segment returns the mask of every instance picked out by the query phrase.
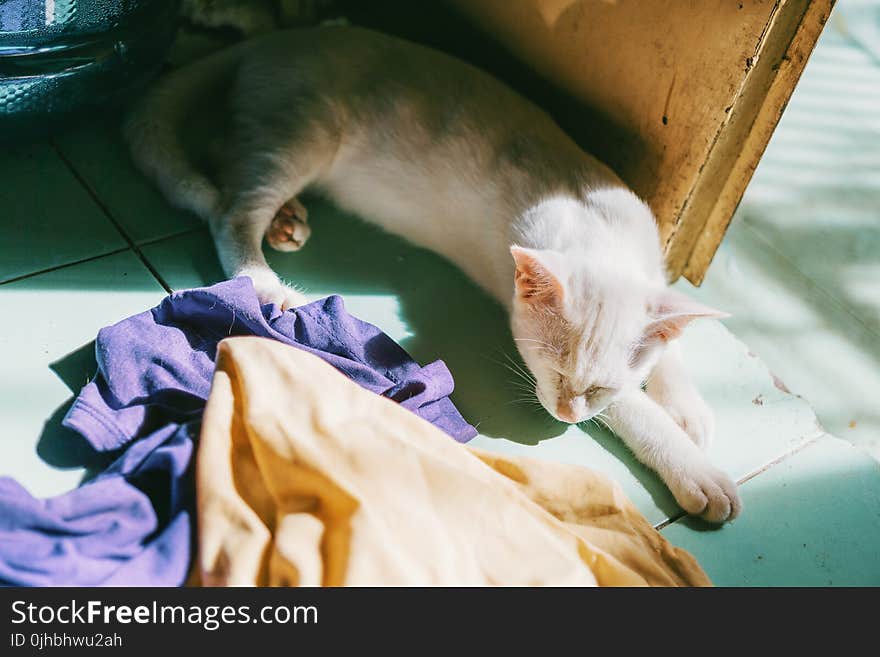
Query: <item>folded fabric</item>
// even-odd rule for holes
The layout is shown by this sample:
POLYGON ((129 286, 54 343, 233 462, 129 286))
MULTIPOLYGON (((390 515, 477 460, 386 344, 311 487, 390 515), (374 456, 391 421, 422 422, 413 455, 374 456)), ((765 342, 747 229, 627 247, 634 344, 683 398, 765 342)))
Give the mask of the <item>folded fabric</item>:
POLYGON ((597 473, 576 466, 502 457, 456 444, 433 426, 382 397, 369 394, 313 355, 278 343, 244 337, 224 340, 220 345, 213 386, 203 420, 196 470, 200 577, 204 585, 709 585, 709 580, 690 554, 671 545, 641 516, 616 485, 597 473))
POLYGON ((421 367, 400 346, 374 326, 349 315, 340 296, 331 296, 284 313, 274 304, 260 305, 249 278, 241 277, 206 288, 192 289, 170 295, 157 307, 99 331, 96 347, 99 371, 94 380, 84 387, 63 423, 78 431, 98 450, 114 450, 145 434, 145 429, 173 421, 184 422, 200 415, 209 392, 217 344, 226 337, 244 335, 270 338, 315 354, 368 390, 386 396, 444 429, 456 440, 467 441, 477 433, 461 416, 448 397, 455 386, 451 375, 442 360, 421 367))
POLYGON ((170 424, 135 443, 108 468, 91 482, 60 496, 44 500, 35 499, 12 478, 0 477, 0 584, 23 586, 178 586, 186 579, 191 559, 193 491, 191 460, 199 425, 191 423, 186 425, 170 424))
MULTIPOLYGON (((180 585, 185 580, 192 554, 193 490, 191 456, 211 382, 218 341, 231 335, 259 336, 299 348, 322 359, 371 392, 381 394, 434 424, 458 441, 468 440, 476 433, 448 399, 454 380, 441 360, 422 367, 379 329, 348 314, 340 297, 334 296, 282 313, 275 305, 260 305, 249 278, 239 278, 206 288, 170 294, 159 306, 101 330, 95 343, 99 372, 78 396, 62 424, 80 433, 96 451, 119 451, 117 460, 93 481, 53 499, 37 500, 11 479, 0 479, 0 583, 16 585, 180 585)), ((280 408, 281 419, 293 410, 280 408)))

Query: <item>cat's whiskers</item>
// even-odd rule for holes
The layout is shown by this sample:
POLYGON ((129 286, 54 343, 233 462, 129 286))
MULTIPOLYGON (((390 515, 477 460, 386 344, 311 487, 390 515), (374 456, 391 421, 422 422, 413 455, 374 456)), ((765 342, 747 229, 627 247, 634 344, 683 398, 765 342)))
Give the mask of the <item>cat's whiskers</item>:
POLYGON ((530 372, 525 368, 525 366, 516 361, 512 356, 502 349, 502 354, 506 357, 510 364, 526 378, 534 383, 534 378, 530 372))
POLYGON ((527 342, 534 343, 542 347, 546 350, 552 353, 557 354, 561 351, 560 347, 551 344, 540 340, 528 338, 514 338, 514 342, 527 342))
POLYGON ((526 374, 512 367, 502 363, 505 368, 513 374, 515 378, 510 382, 528 388, 534 388, 535 381, 526 374))
POLYGON ((599 428, 604 428, 611 431, 610 423, 610 419, 604 412, 600 412, 593 416, 593 418, 599 428))
POLYGON ((504 362, 481 354, 481 357, 508 370, 515 376, 507 382, 522 395, 508 402, 505 404, 523 403, 537 407, 542 407, 535 393, 536 382, 532 375, 520 365, 507 353, 503 349, 499 349, 500 353, 510 362, 504 362))
POLYGON ((529 376, 531 375, 525 370, 503 349, 499 347, 497 350, 508 362, 501 361, 483 354, 478 355, 482 358, 494 364, 509 368, 514 367, 520 372, 529 376))
POLYGON ((543 409, 543 407, 540 403, 533 395, 529 397, 525 397, 515 398, 505 403, 505 405, 521 404, 538 409, 543 409))
POLYGON ((533 375, 521 364, 508 353, 502 349, 500 349, 502 355, 508 362, 499 361, 492 359, 488 359, 497 364, 502 366, 513 374, 514 378, 508 382, 513 388, 522 394, 506 403, 506 405, 515 404, 525 404, 532 407, 539 408, 544 408, 537 397, 536 390, 537 383, 533 375))
POLYGON ((502 351, 502 352, 509 362, 507 363, 501 362, 500 364, 510 371, 520 380, 529 385, 534 386, 536 385, 536 381, 532 375, 523 367, 510 357, 507 353, 502 351))
POLYGON ((533 382, 523 378, 519 375, 516 376, 520 376, 520 380, 514 379, 508 382, 513 386, 513 388, 523 393, 528 397, 533 398, 537 401, 535 385, 533 382))

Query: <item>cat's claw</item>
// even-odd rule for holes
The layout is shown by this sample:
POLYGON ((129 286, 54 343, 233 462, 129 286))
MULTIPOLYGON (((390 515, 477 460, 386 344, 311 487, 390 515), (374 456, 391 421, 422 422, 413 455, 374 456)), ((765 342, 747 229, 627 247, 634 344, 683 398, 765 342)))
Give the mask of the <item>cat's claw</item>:
POLYGON ((742 506, 735 483, 723 472, 707 462, 691 465, 667 483, 680 506, 691 515, 697 515, 710 522, 719 523, 735 519, 741 511, 742 506))
POLYGON ((309 238, 311 230, 307 222, 308 213, 306 209, 297 199, 293 198, 282 206, 276 214, 266 232, 266 238, 269 245, 273 248, 280 251, 295 251, 301 249, 309 238))

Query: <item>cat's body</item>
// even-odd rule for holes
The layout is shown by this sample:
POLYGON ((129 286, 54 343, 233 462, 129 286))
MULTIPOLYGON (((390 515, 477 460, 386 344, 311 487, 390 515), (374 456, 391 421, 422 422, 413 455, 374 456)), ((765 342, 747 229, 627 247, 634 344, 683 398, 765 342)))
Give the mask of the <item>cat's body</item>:
POLYGON ((275 249, 297 250, 309 236, 306 213, 295 197, 307 187, 321 191, 339 205, 451 260, 508 309, 520 352, 536 379, 536 395, 552 415, 567 422, 581 421, 607 408, 607 420, 641 460, 658 471, 685 509, 717 521, 735 516, 740 506, 733 483, 710 464, 696 443, 705 443, 711 435, 711 413, 681 370, 674 345, 668 345, 690 319, 714 314, 666 289, 661 248, 652 213, 610 170, 576 146, 545 113, 481 71, 433 50, 352 27, 278 32, 240 45, 166 78, 129 120, 126 129, 136 163, 156 180, 171 201, 204 217, 211 225, 222 264, 229 275, 250 275, 261 298, 288 306, 303 302, 301 295, 282 285, 265 261, 260 247, 264 234, 275 249), (221 186, 190 166, 173 133, 195 97, 226 88, 234 127, 224 161, 221 186), (649 397, 639 386, 647 378, 649 397))

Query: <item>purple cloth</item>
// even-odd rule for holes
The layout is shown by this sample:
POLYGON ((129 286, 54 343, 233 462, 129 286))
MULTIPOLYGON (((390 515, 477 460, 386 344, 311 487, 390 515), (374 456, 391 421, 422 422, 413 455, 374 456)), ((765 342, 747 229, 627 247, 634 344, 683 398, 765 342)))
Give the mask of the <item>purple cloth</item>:
POLYGON ((12 479, 0 477, 0 583, 16 585, 180 585, 185 581, 192 554, 194 494, 192 476, 194 444, 212 380, 217 343, 228 336, 251 335, 272 338, 315 354, 364 387, 394 400, 463 443, 477 434, 447 398, 454 388, 451 375, 441 360, 422 367, 379 329, 348 314, 340 297, 332 296, 283 313, 274 305, 259 305, 249 278, 239 278, 210 287, 173 293, 155 308, 101 330, 96 341, 98 373, 77 398, 62 424, 80 433, 98 451, 121 451, 117 459, 94 480, 62 496, 38 501, 12 479))

